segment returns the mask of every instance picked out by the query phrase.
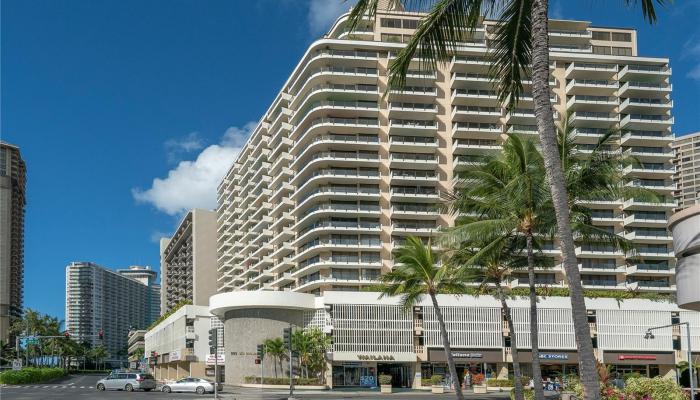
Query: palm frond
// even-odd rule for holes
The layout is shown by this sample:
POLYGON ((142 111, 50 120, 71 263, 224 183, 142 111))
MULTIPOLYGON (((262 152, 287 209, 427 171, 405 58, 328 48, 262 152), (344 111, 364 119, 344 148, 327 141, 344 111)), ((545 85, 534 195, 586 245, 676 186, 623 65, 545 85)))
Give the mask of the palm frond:
POLYGON ((506 4, 498 18, 499 22, 496 26, 495 36, 493 42, 494 50, 491 54, 492 64, 490 71, 491 77, 499 83, 497 89, 500 102, 504 102, 509 110, 515 107, 522 93, 523 87, 522 83, 523 73, 527 74, 530 65, 532 48, 531 39, 531 14, 532 0, 512 0, 506 4))
POLYGON ((463 41, 466 34, 474 30, 481 18, 482 11, 488 12, 497 0, 438 0, 431 8, 429 13, 422 19, 408 43, 398 54, 396 58, 389 66, 389 90, 402 88, 405 84, 406 74, 410 67, 412 59, 418 54, 425 62, 420 69, 435 70, 438 63, 448 62, 455 53, 459 42, 463 41))

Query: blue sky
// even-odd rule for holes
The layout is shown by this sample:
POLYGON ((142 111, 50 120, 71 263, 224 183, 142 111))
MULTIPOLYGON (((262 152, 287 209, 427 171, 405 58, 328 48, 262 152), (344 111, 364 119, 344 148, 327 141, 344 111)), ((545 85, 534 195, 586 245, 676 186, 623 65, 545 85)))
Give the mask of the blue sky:
MULTIPOLYGON (((20 146, 28 167, 28 198, 25 245, 25 305, 64 318, 64 267, 73 260, 89 260, 113 268, 136 264, 159 267, 157 237, 172 232, 183 210, 194 206, 214 207, 216 181, 229 164, 253 123, 259 119, 305 50, 348 5, 337 0, 261 0, 257 1, 133 0, 1 0, 2 43, 0 129, 2 139, 20 146)), ((610 0, 551 0, 553 17, 588 20, 597 25, 633 27, 639 29, 640 55, 671 57, 677 135, 700 130, 700 109, 696 98, 700 85, 700 0, 677 0, 674 6, 660 13, 659 25, 650 28, 638 15, 610 0)))

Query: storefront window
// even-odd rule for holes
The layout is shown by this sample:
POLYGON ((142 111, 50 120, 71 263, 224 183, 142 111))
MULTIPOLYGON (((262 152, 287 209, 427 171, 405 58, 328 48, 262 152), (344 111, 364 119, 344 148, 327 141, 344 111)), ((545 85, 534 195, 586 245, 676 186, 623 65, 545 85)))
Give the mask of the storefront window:
POLYGON ((334 365, 332 376, 333 386, 349 386, 376 387, 377 385, 375 368, 369 367, 364 367, 357 365, 334 365))

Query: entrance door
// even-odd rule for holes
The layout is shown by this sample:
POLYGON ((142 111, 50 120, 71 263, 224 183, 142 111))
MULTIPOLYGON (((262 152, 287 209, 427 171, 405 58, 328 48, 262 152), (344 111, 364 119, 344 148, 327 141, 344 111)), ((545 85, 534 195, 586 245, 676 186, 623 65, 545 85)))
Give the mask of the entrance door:
POLYGON ((392 386, 395 387, 402 388, 400 387, 406 388, 411 387, 410 375, 410 371, 409 367, 404 365, 398 364, 378 364, 377 368, 379 372, 379 374, 390 375, 392 376, 392 386))

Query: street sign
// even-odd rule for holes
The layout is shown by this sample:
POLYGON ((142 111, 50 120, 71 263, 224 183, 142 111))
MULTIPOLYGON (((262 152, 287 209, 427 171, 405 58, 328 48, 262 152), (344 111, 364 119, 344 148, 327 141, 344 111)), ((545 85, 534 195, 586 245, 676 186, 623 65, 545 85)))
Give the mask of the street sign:
POLYGON ((22 360, 20 359, 14 359, 12 362, 12 369, 15 370, 21 370, 22 368, 22 360))

